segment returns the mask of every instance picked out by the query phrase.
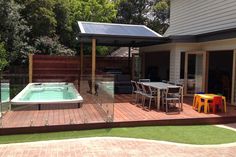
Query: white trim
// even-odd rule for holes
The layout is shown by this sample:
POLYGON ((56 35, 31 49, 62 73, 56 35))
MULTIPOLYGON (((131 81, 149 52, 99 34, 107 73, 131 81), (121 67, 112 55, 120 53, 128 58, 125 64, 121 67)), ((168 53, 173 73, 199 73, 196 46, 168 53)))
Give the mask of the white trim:
POLYGON ((82 24, 82 22, 78 21, 78 23, 81 33, 86 33, 82 24))
MULTIPOLYGON (((87 141, 85 142, 91 141, 89 142, 94 141, 101 140, 107 142, 105 141, 116 140, 117 142, 122 141, 126 141, 143 142, 153 144, 160 144, 176 146, 183 147, 202 148, 224 148, 236 146, 236 142, 219 144, 209 144, 205 145, 201 144, 191 144, 172 142, 168 141, 154 140, 138 138, 117 137, 111 137, 107 136, 109 137, 93 137, 75 138, 71 139, 53 140, 42 141, 28 142, 16 143, 2 144, 1 143, 0 148, 8 146, 20 146, 29 145, 37 147, 37 144, 41 145, 44 144, 55 144, 65 142, 80 142, 87 141)), ((225 129, 227 129, 226 127, 225 129)))
POLYGON ((159 37, 163 37, 163 36, 156 32, 144 25, 144 27, 150 31, 155 34, 159 37))
POLYGON ((112 23, 107 23, 97 22, 83 21, 78 21, 78 23, 82 23, 80 24, 85 23, 95 24, 104 25, 114 25, 127 26, 138 26, 143 27, 146 25, 138 25, 130 24, 126 24, 112 23))

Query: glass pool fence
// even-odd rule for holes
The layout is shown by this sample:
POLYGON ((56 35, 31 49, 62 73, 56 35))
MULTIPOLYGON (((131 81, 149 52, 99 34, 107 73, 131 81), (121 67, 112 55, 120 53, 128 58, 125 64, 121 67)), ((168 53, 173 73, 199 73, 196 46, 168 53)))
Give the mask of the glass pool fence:
MULTIPOLYGON (((94 78, 89 75, 75 78, 71 80, 58 81, 49 79, 44 79, 44 81, 36 81, 33 88, 26 88, 29 82, 28 78, 28 74, 4 74, 1 80, 1 104, 0 109, 1 121, 0 125, 2 128, 17 127, 51 126, 54 125, 68 125, 90 123, 113 122, 114 116, 114 75, 98 75, 94 78), (56 86, 50 87, 45 87, 45 82, 54 83, 58 83, 65 82, 65 84, 59 84, 56 86), (77 101, 73 101, 77 95, 74 91, 74 87, 78 92, 78 94, 82 97, 83 101, 79 101, 82 99, 77 99, 77 101), (11 100, 18 96, 16 103, 11 100), (52 98, 59 101, 50 102, 52 98), (59 102, 62 98, 65 103, 59 102), (73 83, 73 87, 69 85, 73 83), (30 103, 26 102, 28 101, 33 101, 30 103)), ((65 79, 67 76, 63 76, 65 79)))

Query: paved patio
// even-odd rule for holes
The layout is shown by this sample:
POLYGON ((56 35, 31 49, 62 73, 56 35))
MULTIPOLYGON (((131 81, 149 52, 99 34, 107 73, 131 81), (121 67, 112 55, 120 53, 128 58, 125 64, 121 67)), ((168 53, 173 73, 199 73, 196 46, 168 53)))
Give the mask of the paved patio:
POLYGON ((52 156, 63 157, 67 156, 74 157, 80 156, 87 157, 111 157, 109 156, 118 157, 127 157, 131 156, 140 157, 149 156, 168 157, 172 156, 179 157, 203 157, 207 156, 220 157, 234 157, 236 153, 236 143, 219 145, 195 145, 179 144, 167 142, 155 141, 151 140, 133 139, 125 138, 107 137, 86 138, 66 140, 24 143, 0 145, 0 157, 31 157, 52 156))

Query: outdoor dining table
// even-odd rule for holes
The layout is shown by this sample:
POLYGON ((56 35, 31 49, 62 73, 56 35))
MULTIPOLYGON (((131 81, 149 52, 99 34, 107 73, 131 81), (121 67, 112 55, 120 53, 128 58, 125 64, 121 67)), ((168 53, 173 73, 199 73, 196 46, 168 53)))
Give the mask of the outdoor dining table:
POLYGON ((183 108, 183 90, 182 88, 184 87, 178 86, 171 84, 160 82, 143 82, 144 85, 149 86, 157 91, 157 99, 156 97, 157 101, 157 110, 160 110, 160 104, 161 92, 167 90, 168 87, 180 87, 181 89, 181 111, 183 108))
MULTIPOLYGON (((198 97, 200 98, 198 99, 203 99, 204 101, 204 113, 207 113, 208 109, 208 104, 209 100, 214 100, 212 99, 216 96, 220 96, 219 95, 213 94, 195 94, 194 97, 195 101, 197 96, 198 97)), ((226 97, 224 96, 222 96, 223 101, 224 103, 223 102, 224 106, 224 110, 226 113, 226 97)), ((193 104, 195 108, 197 105, 197 104, 193 104)), ((196 103, 196 101, 193 102, 196 103)))

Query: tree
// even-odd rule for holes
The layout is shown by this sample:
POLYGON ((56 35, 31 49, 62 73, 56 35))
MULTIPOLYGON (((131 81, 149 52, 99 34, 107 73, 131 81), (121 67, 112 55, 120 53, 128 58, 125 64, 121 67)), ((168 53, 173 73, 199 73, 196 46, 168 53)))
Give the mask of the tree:
POLYGON ((56 31, 57 22, 55 18, 55 14, 53 11, 55 3, 55 1, 53 0, 30 0, 25 2, 25 6, 26 6, 23 12, 22 13, 30 26, 32 27, 31 33, 29 34, 31 38, 35 38, 46 35, 51 36, 55 35, 56 31))
POLYGON ((84 21, 105 22, 109 22, 113 21, 116 17, 116 11, 115 4, 113 1, 107 0, 71 0, 70 3, 70 8, 72 12, 73 20, 71 21, 79 21, 77 20, 84 21))
POLYGON ((28 46, 27 42, 28 40, 26 36, 26 35, 30 30, 28 26, 25 24, 27 24, 20 14, 20 12, 23 7, 12 0, 7 1, 5 0, 0 0, 0 15, 1 19, 0 26, 0 40, 2 40, 5 44, 6 51, 10 53, 9 56, 11 61, 13 61, 17 59, 24 51, 27 47, 28 46))
POLYGON ((65 0, 58 0, 55 4, 54 8, 55 18, 57 22, 56 30, 56 34, 59 36, 59 40, 64 44, 70 47, 73 47, 73 32, 71 24, 70 15, 71 14, 69 6, 69 2, 65 0))
POLYGON ((137 24, 141 24, 149 26, 149 27, 158 32, 162 34, 165 32, 169 25, 169 20, 168 22, 169 16, 169 7, 170 3, 169 0, 120 0, 122 1, 118 2, 117 9, 118 10, 116 22, 120 23, 137 24))
POLYGON ((159 30, 157 31, 163 34, 165 32, 169 25, 169 13, 170 1, 168 0, 157 0, 157 1, 154 6, 153 9, 153 13, 152 13, 154 18, 153 23, 151 27, 155 30, 159 30))
MULTIPOLYGON (((71 0, 69 4, 70 4, 70 10, 71 14, 70 19, 73 32, 73 36, 72 39, 74 39, 73 43, 76 49, 79 49, 79 46, 76 40, 76 36, 79 30, 78 29, 78 21, 83 21, 102 22, 111 22, 115 20, 117 11, 116 12, 116 7, 115 2, 108 0, 71 0)), ((103 47, 99 47, 98 49, 97 47, 97 54, 104 54, 108 53, 108 48, 103 47)), ((91 53, 90 48, 85 47, 84 49, 88 51, 85 52, 91 53)))
POLYGON ((4 46, 4 43, 2 42, 0 42, 0 73, 3 69, 4 71, 4 68, 8 65, 7 56, 8 58, 7 53, 7 52, 4 46))
POLYGON ((119 23, 136 24, 146 24, 148 20, 149 13, 151 8, 152 2, 151 0, 121 0, 118 5, 117 21, 115 21, 119 23))
POLYGON ((58 42, 58 37, 51 38, 47 36, 45 36, 43 37, 37 38, 35 41, 34 47, 36 48, 35 54, 46 54, 53 55, 70 56, 74 56, 75 54, 75 52, 70 49, 69 49, 65 46, 61 45, 59 41, 58 42))

